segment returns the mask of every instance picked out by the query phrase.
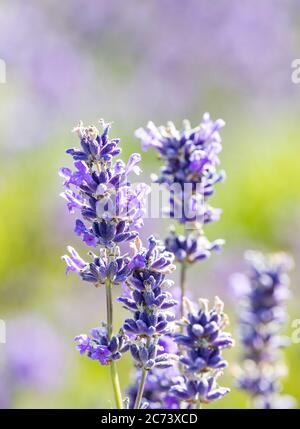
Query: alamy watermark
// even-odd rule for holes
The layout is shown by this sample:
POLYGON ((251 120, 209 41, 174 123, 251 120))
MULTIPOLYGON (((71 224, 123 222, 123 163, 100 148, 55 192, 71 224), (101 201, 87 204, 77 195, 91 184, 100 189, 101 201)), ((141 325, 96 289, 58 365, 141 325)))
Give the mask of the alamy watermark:
POLYGON ((2 344, 6 343, 6 324, 4 320, 0 319, 0 344, 2 344))
POLYGON ((0 84, 2 84, 6 83, 6 62, 2 59, 0 57, 0 84))
POLYGON ((108 192, 99 199, 96 204, 96 211, 99 218, 109 218, 129 216, 135 211, 137 203, 140 203, 143 199, 143 219, 150 219, 168 218, 177 219, 183 218, 192 222, 189 228, 194 228, 193 222, 204 223, 208 212, 212 208, 207 206, 202 186, 200 183, 196 184, 186 183, 182 184, 176 183, 170 184, 167 189, 163 184, 152 183, 150 187, 145 188, 141 183, 135 183, 128 187, 115 188, 115 192, 108 192))
POLYGON ((291 342, 294 344, 299 344, 300 342, 300 319, 296 319, 292 321, 291 327, 294 329, 291 336, 291 342))
POLYGON ((300 59, 294 59, 291 64, 291 66, 292 70, 293 70, 291 75, 291 79, 294 84, 299 84, 300 82, 300 59))

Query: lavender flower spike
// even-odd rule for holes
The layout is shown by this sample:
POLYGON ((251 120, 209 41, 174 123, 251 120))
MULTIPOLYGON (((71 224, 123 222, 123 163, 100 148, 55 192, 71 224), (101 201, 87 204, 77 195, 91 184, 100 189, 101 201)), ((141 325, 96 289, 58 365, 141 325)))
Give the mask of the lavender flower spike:
POLYGON ((188 314, 186 319, 182 321, 184 332, 176 335, 175 340, 182 349, 183 353, 180 358, 180 362, 183 367, 183 376, 178 379, 178 383, 173 386, 171 392, 180 400, 193 404, 208 403, 222 397, 230 391, 227 388, 219 387, 216 380, 223 368, 227 367, 227 363, 223 357, 222 350, 226 348, 230 348, 235 344, 230 334, 223 330, 228 323, 228 319, 223 310, 224 305, 220 299, 216 297, 213 309, 209 310, 207 300, 199 300, 199 309, 195 310, 193 304, 187 299, 184 300, 188 308, 188 314))
MULTIPOLYGON (((74 163, 74 170, 64 167, 59 171, 64 180, 65 191, 61 195, 67 202, 67 207, 71 213, 79 212, 79 217, 75 222, 75 234, 80 237, 87 246, 94 248, 95 252, 89 252, 92 262, 85 262, 71 246, 67 247, 70 255, 65 255, 61 258, 67 263, 67 272, 72 271, 78 274, 81 279, 92 284, 97 287, 105 285, 107 310, 107 323, 102 323, 100 328, 92 330, 91 335, 80 335, 75 338, 76 346, 80 353, 102 364, 110 366, 111 376, 117 408, 123 408, 122 396, 115 363, 130 347, 128 337, 121 328, 118 334, 114 334, 113 317, 112 287, 123 283, 132 272, 136 263, 126 255, 121 255, 120 243, 133 241, 138 235, 137 229, 143 225, 146 197, 151 188, 141 182, 135 186, 130 182, 128 176, 132 173, 139 174, 141 170, 138 165, 141 159, 140 154, 132 154, 126 164, 121 160, 113 160, 121 151, 118 138, 109 138, 110 125, 101 120, 102 133, 94 126, 84 127, 81 122, 76 129, 80 142, 80 148, 67 149, 67 153, 72 156, 74 163)), ((167 260, 157 260, 155 269, 165 269, 167 265, 167 260)), ((156 329, 161 332, 164 328, 164 322, 162 318, 156 321, 156 329)), ((142 330, 141 320, 137 325, 137 329, 142 330)), ((163 359, 159 360, 156 365, 163 365, 163 359)), ((163 300, 168 301, 164 295, 163 300)), ((145 352, 141 357, 145 358, 145 352)), ((152 360, 150 354, 148 360, 152 360)))
MULTIPOLYGON (((152 179, 157 183, 164 185, 169 194, 169 206, 166 211, 172 219, 176 219, 179 225, 170 227, 170 231, 165 240, 166 249, 175 255, 175 259, 180 265, 180 318, 185 317, 185 309, 184 300, 187 293, 187 271, 190 265, 204 260, 210 257, 211 253, 218 251, 223 247, 224 240, 218 239, 211 242, 205 237, 204 225, 219 220, 221 213, 220 208, 214 208, 208 203, 215 190, 215 185, 224 180, 225 174, 218 169, 220 162, 219 157, 222 147, 219 131, 225 124, 223 120, 212 121, 209 114, 205 113, 201 123, 193 129, 188 121, 184 121, 182 129, 178 130, 173 123, 169 122, 166 126, 157 127, 150 121, 145 129, 141 128, 136 131, 136 135, 141 141, 142 149, 154 148, 158 152, 158 156, 163 162, 159 176, 152 179)), ((227 393, 227 389, 218 388, 216 381, 217 373, 227 365, 220 352, 221 347, 230 347, 232 343, 231 337, 220 333, 217 339, 212 337, 216 334, 215 320, 207 329, 212 329, 211 344, 206 347, 197 346, 197 342, 194 337, 208 334, 200 323, 185 319, 187 323, 196 324, 188 328, 186 333, 182 332, 176 337, 179 347, 179 354, 181 363, 174 374, 174 386, 169 392, 177 404, 184 400, 191 404, 197 404, 207 402, 227 393), (207 374, 202 376, 202 372, 207 374)), ((194 317, 194 311, 190 311, 188 317, 194 317)), ((204 312, 205 316, 209 313, 208 309, 204 312)), ((161 390, 157 384, 157 391, 161 390)))
POLYGON ((137 238, 133 246, 135 253, 129 265, 132 271, 126 282, 129 292, 119 298, 119 301, 132 313, 132 317, 125 320, 123 327, 125 332, 133 338, 130 348, 131 353, 137 367, 141 369, 141 380, 134 407, 140 409, 146 378, 149 371, 154 369, 165 369, 171 367, 179 357, 168 353, 159 354, 160 347, 158 343, 161 336, 172 332, 172 323, 175 317, 170 310, 177 304, 168 290, 173 283, 165 278, 168 273, 172 272, 176 267, 173 265, 174 255, 166 250, 153 236, 148 239, 148 245, 146 248, 142 247, 141 241, 137 238))
POLYGON ((282 328, 287 319, 286 302, 290 295, 288 271, 293 267, 293 260, 284 253, 271 254, 266 256, 259 252, 249 251, 244 255, 249 265, 249 271, 246 276, 241 274, 233 276, 233 285, 239 299, 239 318, 240 338, 243 348, 243 362, 238 374, 237 381, 238 387, 248 392, 253 399, 253 405, 257 408, 268 408, 289 407, 293 406, 295 401, 291 397, 279 395, 282 390, 280 380, 287 370, 282 359, 282 348, 288 344, 287 338, 281 335, 282 328))
POLYGON ((186 287, 186 272, 189 265, 207 259, 212 253, 221 249, 224 243, 221 239, 210 242, 205 236, 203 228, 205 224, 219 220, 222 210, 210 206, 208 200, 214 193, 215 185, 223 180, 225 176, 224 172, 218 170, 219 162, 219 154, 222 149, 221 139, 219 131, 225 124, 223 120, 212 121, 208 113, 204 113, 201 123, 193 129, 188 121, 184 121, 182 129, 178 131, 171 121, 166 126, 156 127, 152 122, 148 123, 147 127, 138 129, 135 134, 141 141, 142 148, 146 150, 150 147, 155 149, 164 163, 160 170, 160 176, 154 179, 158 184, 163 184, 169 193, 169 206, 167 210, 170 217, 177 220, 181 226, 182 232, 173 226, 165 240, 166 249, 175 254, 176 261, 181 265, 180 281, 181 293, 181 305, 180 312, 183 317, 183 299, 186 287))

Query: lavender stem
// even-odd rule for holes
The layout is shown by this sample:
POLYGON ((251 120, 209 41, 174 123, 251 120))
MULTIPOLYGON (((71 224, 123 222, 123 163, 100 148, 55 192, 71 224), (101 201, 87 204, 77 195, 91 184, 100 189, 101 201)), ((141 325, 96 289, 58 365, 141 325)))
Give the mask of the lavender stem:
POLYGON ((134 406, 134 409, 140 409, 142 399, 145 385, 145 383, 148 371, 145 369, 143 369, 142 372, 141 379, 138 392, 137 395, 134 406))
MULTIPOLYGON (((117 409, 123 409, 123 404, 122 397, 119 380, 117 369, 115 361, 112 360, 110 364, 111 378, 115 399, 117 409)), ((113 330, 113 309, 112 298, 111 283, 107 278, 106 283, 106 294, 107 316, 107 325, 108 339, 110 340, 112 336, 113 330)))

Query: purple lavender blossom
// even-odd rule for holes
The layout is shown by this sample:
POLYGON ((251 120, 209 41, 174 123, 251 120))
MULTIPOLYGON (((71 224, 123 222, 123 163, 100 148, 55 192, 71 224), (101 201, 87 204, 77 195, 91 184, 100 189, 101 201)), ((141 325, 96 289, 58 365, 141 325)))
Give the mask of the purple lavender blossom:
POLYGON ((239 306, 239 318, 240 340, 243 347, 243 364, 239 372, 237 382, 239 388, 245 390, 252 396, 254 406, 258 408, 277 408, 281 397, 280 393, 282 389, 280 380, 287 370, 282 359, 282 348, 288 344, 287 339, 281 335, 282 328, 287 319, 286 302, 290 295, 288 271, 292 268, 293 262, 291 258, 284 253, 272 254, 266 256, 259 252, 249 251, 244 255, 250 267, 247 275, 235 275, 233 279, 233 287, 238 290, 239 306))
POLYGON ((178 235, 173 228, 168 235, 165 240, 166 247, 170 252, 174 253, 176 260, 181 263, 185 263, 189 264, 206 259, 210 256, 211 252, 217 251, 216 252, 220 251, 224 243, 224 240, 220 239, 215 240, 211 242, 204 236, 199 236, 198 234, 194 234, 190 233, 186 238, 184 235, 178 235))
POLYGON ((66 151, 74 158, 75 172, 67 168, 62 168, 59 173, 65 179, 64 183, 66 190, 61 196, 67 200, 68 208, 72 214, 78 208, 84 220, 92 224, 88 227, 81 221, 77 219, 75 231, 77 235, 83 236, 83 240, 89 245, 99 244, 108 247, 113 247, 115 243, 119 243, 123 241, 129 241, 136 237, 137 233, 134 229, 142 226, 142 221, 145 211, 144 202, 149 189, 145 184, 132 185, 128 180, 128 175, 132 172, 139 174, 140 170, 137 164, 141 158, 139 154, 133 154, 126 165, 119 159, 112 165, 112 159, 120 153, 119 139, 109 139, 108 134, 110 125, 102 122, 104 130, 102 134, 93 126, 85 128, 82 123, 75 129, 80 139, 81 149, 74 148, 66 151))
POLYGON ((82 269, 84 269, 87 265, 87 264, 79 255, 76 251, 75 249, 70 246, 67 247, 67 248, 70 254, 71 255, 64 255, 62 258, 65 262, 67 266, 66 270, 66 274, 67 274, 71 271, 73 272, 80 273, 82 269))
MULTIPOLYGON (((136 229, 143 225, 143 218, 145 211, 145 199, 149 189, 145 184, 141 183, 134 186, 128 179, 129 173, 141 174, 138 164, 142 157, 138 154, 132 154, 126 165, 121 159, 113 160, 121 151, 118 138, 109 138, 110 125, 100 121, 104 129, 101 134, 95 126, 84 127, 81 122, 75 129, 80 141, 80 148, 71 148, 66 151, 72 156, 74 163, 74 170, 64 167, 59 171, 64 180, 65 192, 61 194, 67 201, 68 210, 72 213, 79 211, 81 217, 75 220, 75 234, 81 237, 86 245, 95 248, 95 252, 89 252, 93 262, 86 263, 72 247, 68 247, 69 255, 65 255, 61 258, 66 262, 67 268, 66 272, 75 272, 85 281, 92 283, 97 287, 105 285, 107 322, 101 324, 100 329, 93 329, 90 336, 83 334, 75 337, 76 346, 79 352, 93 360, 97 360, 101 365, 109 365, 116 404, 117 408, 123 408, 122 396, 115 362, 121 358, 123 353, 134 347, 122 329, 115 336, 113 324, 112 286, 123 284, 133 270, 143 266, 145 255, 136 255, 132 258, 121 254, 120 243, 131 241, 139 235, 136 229)), ((139 358, 151 361, 153 352, 148 348, 139 358), (145 353, 149 354, 147 359, 145 353)), ((164 268, 164 261, 160 260, 152 262, 155 268, 164 268)), ((163 320, 157 320, 157 330, 163 330, 163 320)), ((156 357, 157 365, 163 365, 164 357, 156 357)))
POLYGON ((122 356, 129 348, 128 338, 122 330, 116 335, 113 335, 109 340, 107 330, 105 326, 93 329, 90 336, 84 334, 82 335, 76 336, 74 340, 77 344, 76 346, 81 355, 87 355, 90 359, 99 361, 101 365, 109 364, 113 360, 119 360, 122 356))
MULTIPOLYGON (((203 225, 219 220, 221 210, 212 207, 208 204, 208 200, 214 193, 215 185, 224 179, 224 172, 216 170, 220 162, 219 157, 222 148, 219 130, 225 125, 223 120, 212 121, 206 112, 200 125, 192 129, 189 122, 185 120, 183 130, 177 130, 173 123, 169 122, 166 127, 157 127, 150 121, 146 129, 139 128, 136 132, 136 136, 141 139, 143 149, 155 148, 164 163, 156 182, 165 185, 170 195, 169 216, 178 220, 184 227, 184 234, 180 235, 173 226, 165 240, 166 249, 174 254, 176 260, 181 266, 180 280, 181 298, 180 317, 184 316, 184 302, 186 291, 186 268, 191 264, 208 258, 212 252, 220 250, 225 241, 217 240, 211 242, 204 236, 203 225)), ((192 309, 185 320, 187 332, 175 335, 175 340, 179 346, 179 359, 181 364, 177 369, 177 381, 170 384, 170 395, 178 401, 185 400, 191 405, 208 402, 225 395, 229 390, 217 386, 216 379, 221 369, 227 366, 227 362, 223 359, 221 349, 232 346, 233 342, 230 335, 222 332, 224 322, 221 305, 216 303, 216 309, 210 311, 205 307, 198 312, 198 316, 192 309)))
POLYGON ((222 148, 219 130, 225 125, 223 120, 212 121, 207 112, 199 126, 192 128, 189 122, 185 121, 182 129, 178 131, 170 121, 166 127, 157 127, 150 121, 145 129, 141 128, 136 131, 136 136, 140 138, 143 149, 146 150, 150 147, 154 148, 164 162, 160 175, 155 181, 165 185, 170 195, 170 206, 167 211, 170 217, 176 219, 184 225, 185 233, 181 236, 173 227, 165 241, 167 249, 175 254, 176 260, 182 264, 191 263, 208 258, 213 250, 219 250, 223 244, 223 240, 216 240, 211 243, 204 236, 202 225, 219 220, 221 210, 210 206, 207 200, 213 195, 215 185, 224 179, 224 172, 216 170, 220 162, 219 157, 222 148))
POLYGON ((142 148, 146 150, 151 147, 158 151, 160 157, 164 160, 166 165, 161 170, 161 174, 157 181, 163 183, 172 184, 173 182, 186 183, 198 183, 205 175, 205 181, 203 187, 207 192, 207 194, 211 194, 214 190, 207 186, 211 185, 223 178, 222 173, 217 173, 215 169, 219 162, 218 155, 222 149, 219 131, 225 124, 223 120, 212 121, 208 113, 203 115, 203 120, 198 127, 192 129, 189 121, 184 121, 182 130, 177 130, 171 121, 166 127, 162 126, 158 128, 151 122, 149 122, 146 129, 141 128, 136 131, 135 135, 141 140, 142 148))
POLYGON ((222 355, 222 350, 233 346, 234 342, 230 334, 224 331, 224 328, 228 322, 227 316, 223 313, 223 303, 216 297, 214 308, 210 310, 208 308, 208 302, 205 300, 200 300, 200 309, 196 311, 191 302, 186 299, 185 301, 189 309, 187 317, 182 323, 185 332, 175 335, 175 340, 182 351, 180 358, 180 362, 183 367, 183 377, 179 378, 177 384, 173 385, 171 392, 180 400, 186 401, 191 404, 207 403, 220 398, 230 391, 226 388, 222 388, 217 385, 216 379, 220 375, 220 371, 228 365, 222 355))
POLYGON ((197 397, 196 402, 203 404, 207 404, 213 401, 217 400, 221 398, 231 391, 229 390, 231 389, 218 386, 216 379, 221 374, 217 374, 211 377, 205 376, 199 380, 193 379, 177 378, 178 381, 172 389, 171 391, 177 398, 179 400, 193 403, 197 397))
POLYGON ((122 284, 130 274, 131 270, 129 263, 131 258, 120 256, 118 248, 116 250, 113 260, 110 260, 104 248, 99 250, 99 256, 89 251, 90 256, 93 258, 93 262, 89 263, 83 261, 75 250, 71 246, 67 246, 71 256, 65 255, 61 258, 66 262, 67 266, 66 273, 72 271, 77 273, 83 280, 91 283, 98 287, 104 284, 107 279, 109 279, 111 283, 115 285, 122 284))
POLYGON ((123 242, 132 240, 138 235, 136 228, 142 227, 145 210, 145 198, 150 189, 143 183, 133 186, 128 180, 128 175, 132 172, 139 174, 140 170, 137 164, 141 159, 139 154, 132 154, 127 164, 120 160, 113 162, 113 158, 120 153, 119 139, 110 139, 108 135, 110 126, 102 121, 103 129, 102 135, 94 126, 84 127, 81 122, 75 130, 79 137, 81 147, 67 150, 74 160, 75 171, 65 167, 60 170, 60 174, 64 179, 65 192, 61 194, 67 201, 67 206, 72 214, 78 209, 83 219, 77 219, 75 223, 75 233, 82 238, 86 245, 93 247, 101 246, 105 249, 113 249, 113 260, 104 249, 100 256, 91 253, 94 262, 87 264, 72 247, 68 248, 71 255, 64 255, 63 259, 67 265, 67 272, 72 271, 77 272, 83 280, 91 282, 97 285, 104 283, 108 276, 114 284, 118 284, 125 280, 130 271, 126 266, 127 259, 120 256, 118 245, 123 242))
POLYGON ((172 328, 171 323, 175 317, 170 311, 177 303, 168 291, 173 282, 165 279, 166 274, 171 272, 176 268, 173 264, 174 256, 163 247, 154 237, 150 237, 148 241, 148 248, 143 248, 141 242, 137 239, 133 246, 135 253, 130 264, 132 271, 126 282, 130 292, 118 299, 124 306, 127 309, 133 313, 133 317, 124 321, 124 331, 135 338, 131 345, 130 350, 137 366, 148 371, 154 368, 166 368, 173 365, 172 359, 176 357, 168 353, 158 354, 159 347, 158 342, 160 336, 170 333, 172 328))

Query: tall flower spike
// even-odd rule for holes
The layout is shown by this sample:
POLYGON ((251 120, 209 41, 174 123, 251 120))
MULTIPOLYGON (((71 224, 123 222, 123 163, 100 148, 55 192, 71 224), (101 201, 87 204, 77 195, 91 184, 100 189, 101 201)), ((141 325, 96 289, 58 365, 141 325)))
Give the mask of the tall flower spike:
POLYGON ((216 170, 220 162, 219 157, 222 147, 219 131, 225 124, 223 120, 212 121, 206 112, 200 125, 193 129, 188 121, 184 121, 182 130, 177 130, 172 122, 168 123, 166 127, 157 127, 150 121, 145 129, 141 128, 136 131, 135 135, 141 140, 142 147, 145 151, 150 147, 154 148, 164 163, 156 182, 164 185, 169 193, 169 215, 183 225, 184 232, 180 235, 173 226, 165 241, 166 249, 174 253, 177 262, 181 264, 181 312, 183 316, 183 297, 185 293, 186 273, 187 267, 191 264, 208 258, 212 252, 221 249, 224 240, 216 240, 211 242, 204 236, 203 225, 219 220, 221 210, 210 206, 207 201, 214 193, 215 185, 224 179, 225 175, 223 171, 216 170))
MULTIPOLYGON (((140 171, 138 164, 141 159, 139 154, 132 154, 126 164, 121 160, 113 160, 116 156, 120 154, 119 139, 109 139, 109 133, 110 125, 100 121, 104 129, 101 134, 95 126, 84 127, 82 123, 75 129, 80 140, 80 148, 67 149, 67 153, 71 155, 74 161, 74 170, 64 167, 59 171, 64 180, 65 191, 62 196, 67 202, 68 209, 72 213, 78 211, 81 217, 75 220, 75 232, 87 246, 95 248, 95 252, 89 252, 92 262, 87 262, 81 258, 74 248, 68 247, 69 254, 62 257, 67 266, 67 273, 72 271, 78 274, 83 280, 93 284, 97 287, 104 285, 106 290, 107 318, 106 324, 102 323, 100 328, 92 330, 91 335, 80 335, 75 338, 76 346, 80 353, 85 355, 103 365, 110 365, 111 375, 117 408, 123 408, 120 388, 115 363, 129 348, 128 337, 121 328, 118 334, 114 334, 113 319, 112 286, 122 284, 128 277, 134 268, 133 263, 129 257, 120 253, 119 243, 131 241, 139 235, 137 229, 143 225, 146 197, 150 189, 147 185, 141 183, 134 185, 129 181, 128 177, 132 172, 139 175, 140 171)), ((162 262, 158 261, 158 266, 163 266, 162 262)), ((161 327, 158 320, 157 330, 161 327)))
POLYGON ((222 397, 229 392, 228 388, 219 387, 217 383, 217 379, 223 369, 227 367, 227 363, 222 356, 222 350, 233 346, 234 342, 230 334, 223 330, 229 321, 223 310, 223 303, 216 297, 213 309, 209 310, 207 300, 199 300, 199 309, 195 310, 193 305, 190 301, 186 299, 186 304, 188 308, 188 313, 187 318, 183 323, 184 329, 183 333, 177 334, 175 340, 179 346, 183 349, 183 353, 180 359, 183 369, 183 377, 172 387, 171 391, 178 399, 191 404, 195 404, 208 403, 222 397))
POLYGON ((172 323, 175 317, 170 311, 177 303, 168 290, 173 284, 164 277, 175 269, 173 262, 174 257, 172 253, 166 251, 164 247, 153 236, 148 239, 148 247, 144 248, 138 239, 134 245, 135 254, 129 265, 132 271, 126 283, 129 290, 125 295, 120 297, 119 301, 123 304, 125 308, 132 312, 132 317, 125 320, 123 327, 125 332, 132 338, 130 350, 133 358, 137 367, 141 369, 141 380, 134 406, 136 408, 140 408, 142 401, 146 378, 149 371, 155 369, 164 369, 172 366, 178 357, 169 353, 160 353, 159 339, 163 335, 169 334, 172 330, 172 323))
MULTIPOLYGON (((169 193, 169 206, 166 211, 172 219, 176 219, 182 232, 179 232, 179 228, 172 226, 168 235, 165 240, 166 249, 175 254, 175 259, 180 265, 180 317, 184 317, 184 298, 187 293, 187 270, 190 265, 208 258, 212 252, 219 251, 222 247, 225 241, 220 239, 210 242, 206 237, 203 228, 205 224, 219 220, 221 213, 220 209, 211 207, 208 201, 214 192, 215 185, 223 180, 225 176, 224 171, 218 171, 219 159, 219 154, 222 150, 221 139, 219 131, 225 124, 223 120, 212 121, 206 112, 200 125, 193 129, 188 121, 184 121, 182 130, 177 130, 172 122, 168 123, 166 127, 157 127, 150 121, 145 129, 141 128, 136 131, 136 135, 141 141, 142 147, 145 151, 150 147, 154 148, 164 163, 160 171, 160 175, 154 179, 158 184, 163 184, 169 193)), ((212 391, 215 393, 215 378, 212 378, 206 391, 203 387, 203 398, 212 391)), ((182 371, 182 364, 177 369, 178 376, 182 371)), ((181 379, 185 380, 185 373, 181 379)))
POLYGON ((286 338, 281 335, 282 328, 287 319, 286 301, 290 296, 288 271, 293 267, 293 260, 284 253, 265 255, 259 252, 249 251, 244 255, 249 265, 249 271, 247 275, 239 274, 233 276, 232 283, 239 301, 239 320, 240 340, 243 347, 243 362, 238 374, 237 381, 238 387, 248 392, 253 399, 253 405, 257 408, 284 408, 293 406, 293 397, 279 395, 282 389, 280 380, 287 370, 282 359, 282 348, 286 346, 288 342, 286 338))

